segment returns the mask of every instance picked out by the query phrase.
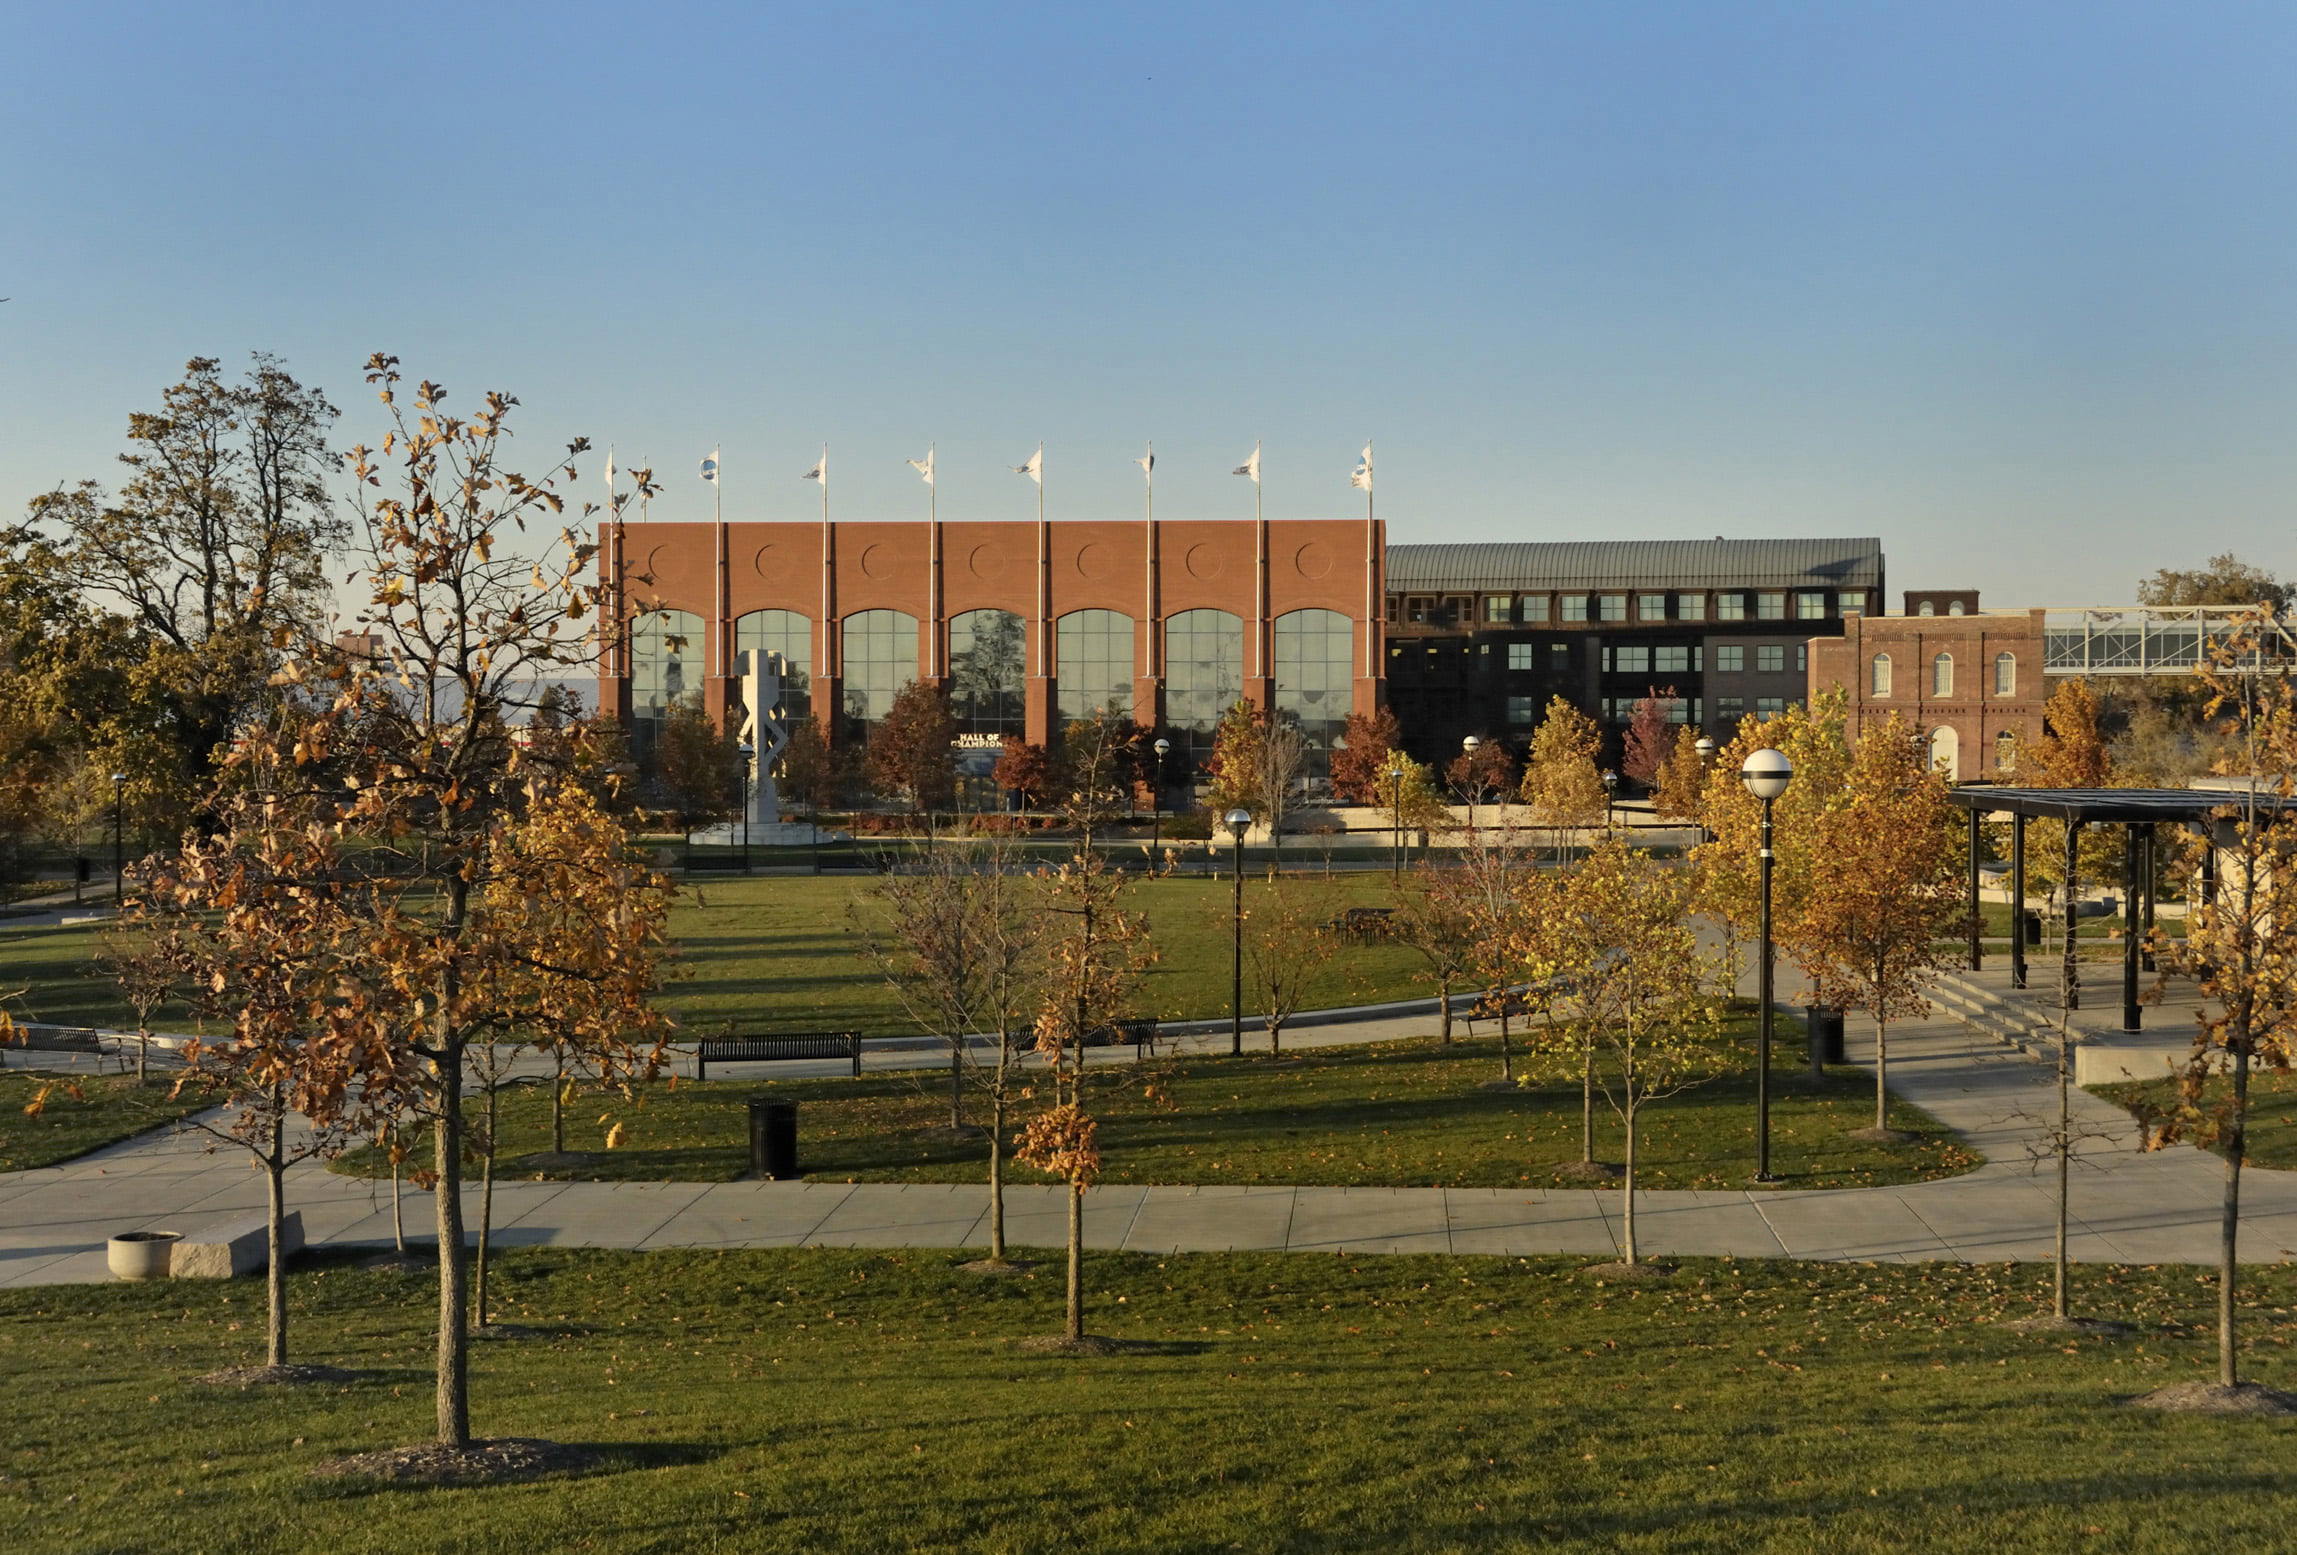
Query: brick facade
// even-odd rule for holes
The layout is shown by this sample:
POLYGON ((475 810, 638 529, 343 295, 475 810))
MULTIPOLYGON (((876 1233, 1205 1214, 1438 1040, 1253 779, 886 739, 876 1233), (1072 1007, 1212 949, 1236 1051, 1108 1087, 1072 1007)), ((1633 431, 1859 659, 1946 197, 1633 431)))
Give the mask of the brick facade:
POLYGON ((1956 781, 1991 776, 1999 770, 2005 735, 2018 747, 2038 737, 2047 690, 2044 684, 2043 610, 1960 614, 1847 617, 1840 636, 1809 641, 1809 688, 1812 694, 1839 686, 1848 696, 1847 730, 1852 740, 1895 713, 1929 739, 1934 760, 1956 781), (1877 660, 1887 657, 1886 685, 1877 679, 1877 660), (1947 658, 1952 670, 1942 686, 1938 660, 1947 658))

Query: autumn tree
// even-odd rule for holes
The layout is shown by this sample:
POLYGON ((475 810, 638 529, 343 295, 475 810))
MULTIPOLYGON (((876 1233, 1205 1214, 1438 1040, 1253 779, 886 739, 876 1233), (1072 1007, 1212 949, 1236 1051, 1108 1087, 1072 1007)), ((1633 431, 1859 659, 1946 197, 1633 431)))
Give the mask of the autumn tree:
POLYGON ((1482 739, 1471 749, 1464 749, 1445 766, 1445 776, 1449 788, 1472 809, 1495 795, 1506 795, 1516 787, 1515 761, 1505 743, 1496 739, 1482 739))
POLYGON ((2186 570, 2162 568, 2136 586, 2136 603, 2151 606, 2269 606, 2277 613, 2285 612, 2291 601, 2291 586, 2267 569, 2255 566, 2229 552, 2210 558, 2203 567, 2186 570))
POLYGON ((1249 807, 1268 829, 1272 872, 1280 868, 1282 837, 1286 821, 1299 800, 1299 788, 1307 765, 1308 741, 1295 720, 1285 713, 1263 719, 1257 773, 1257 802, 1249 807))
POLYGON ((1085 1336, 1082 1274, 1084 1194, 1100 1173, 1101 1161, 1096 1121, 1087 1105, 1085 1050, 1092 1037, 1122 1020, 1136 999, 1140 976, 1151 959, 1145 921, 1124 908, 1125 881, 1100 855, 1082 847, 1069 861, 1042 876, 1042 908, 1048 924, 1040 948, 1035 1040, 1049 1092, 1045 1105, 1024 1125, 1016 1157, 1067 1184, 1067 1253, 1063 1347, 1085 1351, 1097 1347, 1085 1336))
POLYGON ((1593 1025, 1584 1017, 1586 989, 1601 973, 1612 949, 1602 938, 1608 922, 1576 910, 1573 895, 1576 865, 1559 869, 1522 871, 1514 880, 1515 906, 1511 935, 1505 946, 1540 1028, 1532 1044, 1535 1053, 1576 1074, 1582 1089, 1581 1158, 1558 1171, 1559 1176, 1583 1182, 1608 1182, 1617 1178, 1616 1168, 1598 1160, 1595 1151, 1598 1042, 1593 1025))
MULTIPOLYGON (((2083 679, 2069 678, 2058 685, 2043 708, 2043 734, 2019 751, 2017 780, 2027 787, 2093 789, 2116 786, 2117 780, 2094 689, 2083 679)), ((2066 988, 2079 1008, 2078 969, 2075 959, 2078 890, 2066 890, 2069 862, 2080 880, 2117 879, 2123 863, 2119 828, 2072 826, 2075 848, 2069 861, 2067 846, 2069 822, 2037 817, 2026 825, 2026 884, 2062 894, 2060 928, 2066 988)), ((2022 901, 2012 911, 2024 912, 2022 901)))
POLYGON ((1553 696, 1527 750, 1519 792, 1534 825, 1564 834, 1567 851, 1573 832, 1599 823, 1607 813, 1609 797, 1598 764, 1600 733, 1595 722, 1560 695, 1553 696))
POLYGON ((1637 1266, 1636 1173, 1642 1116, 1647 1108, 1711 1077, 1724 1053, 1720 958, 1702 945, 1691 917, 1695 896, 1687 873, 1612 839, 1593 849, 1583 863, 1566 874, 1548 909, 1572 921, 1581 942, 1606 947, 1599 966, 1578 988, 1578 1014, 1597 1056, 1595 1082, 1623 1128, 1623 1265, 1637 1266))
POLYGON ((172 966, 200 1014, 225 1024, 223 1034, 196 1039, 185 1048, 174 1092, 205 1096, 222 1108, 219 1118, 195 1112, 189 1124, 245 1150, 265 1176, 267 1229, 266 1358, 263 1369, 242 1381, 289 1382, 337 1380, 341 1373, 289 1366, 286 1282, 286 1173, 302 1161, 335 1153, 357 1138, 390 1093, 360 1083, 374 1063, 373 1035, 339 997, 346 927, 334 901, 346 871, 324 806, 264 784, 225 803, 212 835, 190 839, 153 874, 133 908, 135 931, 154 941, 142 954, 138 975, 155 982, 172 966))
POLYGON ((852 775, 852 765, 849 749, 832 743, 824 725, 810 716, 794 720, 780 762, 780 790, 817 815, 837 805, 852 775))
POLYGON ((1127 807, 1138 776, 1140 731, 1127 715, 1119 710, 1105 709, 1091 717, 1073 721, 1064 730, 1059 765, 1061 784, 1059 803, 1063 818, 1078 831, 1089 851, 1096 835, 1105 830, 1127 807))
MULTIPOLYGON (((2262 611, 2213 646, 2206 676, 2215 695, 2211 712, 2228 714, 2239 732, 2241 763, 2234 771, 2250 780, 2186 845, 2193 870, 2214 865, 2216 888, 2190 907, 2186 939, 2166 946, 2170 967, 2194 979, 2201 999, 2191 1052, 2178 1068, 2178 1104, 2151 1141, 2157 1147, 2188 1138, 2213 1147, 2225 1162, 2217 1285, 2218 1375, 2213 1394, 2220 1407, 2286 1413, 2297 1398, 2240 1380, 2236 1324, 2241 1192, 2254 1108, 2253 1080, 2260 1067, 2285 1076, 2297 1061, 2297 695, 2286 676, 2240 673, 2240 663, 2273 623, 2262 611)), ((2139 1402, 2179 1407, 2190 1384, 2162 1389, 2139 1402)))
POLYGON ((1478 923, 1471 900, 1457 888, 1449 875, 1424 862, 1415 867, 1413 882, 1398 889, 1389 936, 1414 952, 1424 964, 1419 976, 1434 987, 1438 1001, 1439 1037, 1446 1044, 1453 1040, 1453 996, 1472 977, 1478 961, 1478 923))
POLYGON ((1222 714, 1215 731, 1213 749, 1204 763, 1201 795, 1216 828, 1229 810, 1241 807, 1260 819, 1265 765, 1263 758, 1264 719, 1249 702, 1240 699, 1222 714))
POLYGON ((910 680, 896 694, 883 717, 870 730, 863 762, 866 779, 881 795, 903 797, 914 810, 925 814, 949 808, 955 797, 955 768, 951 754, 958 731, 946 689, 925 680, 910 680))
POLYGON ((1659 818, 1696 823, 1702 812, 1704 794, 1709 775, 1709 758, 1697 749, 1701 736, 1695 727, 1687 725, 1679 728, 1666 759, 1659 769, 1654 783, 1654 809, 1659 818))
POLYGON ((672 700, 660 724, 649 757, 645 792, 652 808, 668 813, 682 829, 702 821, 721 820, 741 812, 747 772, 736 741, 708 712, 699 692, 689 692, 672 700))
POLYGON ((1520 883, 1537 870, 1513 842, 1478 834, 1470 842, 1439 888, 1454 899, 1472 927, 1469 971, 1482 987, 1481 1008, 1488 1017, 1495 1017, 1500 1031, 1500 1085, 1516 1084, 1511 1024, 1525 996, 1518 957, 1511 946, 1518 936, 1524 902, 1520 883))
POLYGON ((328 606, 325 561, 348 537, 330 494, 329 432, 337 413, 321 392, 297 381, 277 358, 257 352, 243 377, 233 382, 215 358, 193 358, 156 411, 131 414, 121 464, 128 474, 115 494, 91 479, 49 493, 32 503, 33 522, 56 534, 63 572, 88 599, 116 607, 134 626, 135 663, 129 671, 161 718, 152 726, 166 747, 175 803, 199 803, 224 749, 271 695, 268 683, 278 657, 277 635, 314 629, 328 606))
POLYGON ((1668 714, 1678 700, 1671 688, 1665 691, 1646 694, 1634 703, 1629 725, 1624 737, 1621 770, 1627 778, 1648 788, 1656 785, 1661 770, 1667 761, 1673 742, 1668 714))
POLYGON ((1380 807, 1386 812, 1392 839, 1392 876, 1400 881, 1408 829, 1440 826, 1449 819, 1449 813, 1438 793, 1429 769, 1401 751, 1391 751, 1377 782, 1380 807))
POLYGON ((1822 1003, 1867 1013, 1877 1023, 1874 1124, 1856 1137, 1895 1142, 1906 1137, 1888 1126, 1887 1035, 1890 1021, 1926 1012, 1925 984, 1951 957, 1951 937, 1964 923, 1964 905, 1956 888, 1957 822, 1945 786, 1896 713, 1878 727, 1870 727, 1857 742, 1839 801, 1816 819, 1813 853, 1825 863, 1803 882, 1787 944, 1822 1003))
POLYGON ((1337 950, 1333 938, 1306 893, 1283 890, 1272 868, 1268 880, 1243 918, 1242 933, 1253 987, 1272 1054, 1280 1052, 1281 1029, 1303 1008, 1308 993, 1337 950))
POLYGON ((1343 803, 1358 805, 1379 804, 1379 779, 1401 738, 1400 724, 1392 710, 1384 706, 1369 713, 1351 713, 1345 721, 1340 738, 1335 743, 1330 758, 1331 780, 1335 796, 1343 803))
POLYGON ((999 788, 1019 795, 1025 809, 1039 809, 1052 802, 1059 792, 1061 775, 1054 757, 1044 746, 1008 734, 1003 740, 1000 754, 991 776, 999 788))
MULTIPOLYGON (((564 466, 536 479, 507 466, 504 447, 516 400, 491 392, 465 417, 450 412, 436 383, 404 391, 396 359, 378 354, 367 367, 390 422, 380 446, 354 448, 356 555, 353 628, 380 646, 351 653, 332 638, 298 644, 279 671, 287 709, 273 731, 240 740, 227 760, 226 783, 254 806, 308 804, 313 825, 361 854, 396 860, 396 870, 363 869, 326 895, 335 1023, 361 1103, 423 1119, 431 1127, 438 1255, 437 1439, 450 1455, 470 1447, 463 1170, 470 1141, 463 1086, 471 1047, 517 1026, 546 967, 551 999, 585 1006, 586 1059, 601 1075, 643 1073, 659 1062, 665 1029, 649 1000, 661 953, 651 906, 663 884, 621 857, 543 853, 509 842, 548 789, 572 779, 543 769, 507 731, 530 704, 536 681, 595 661, 597 611, 616 597, 595 575, 596 544, 570 529, 529 539, 527 529, 557 522, 584 442, 569 444, 564 466), (546 933, 506 900, 543 891, 564 917, 546 933), (550 962, 571 941, 585 947, 580 962, 550 962)), ((313 884, 297 872, 280 871, 250 904, 284 915, 313 884)), ((212 911, 248 901, 249 887, 198 885, 183 904, 212 911)))
POLYGON ((1714 761, 1715 778, 1703 788, 1701 819, 1712 840, 1693 851, 1701 905, 1729 933, 1731 956, 1756 933, 1759 908, 1761 803, 1738 777, 1749 755, 1773 747, 1789 756, 1794 774, 1783 795, 1774 801, 1774 917, 1777 944, 1791 952, 1802 905, 1815 878, 1833 868, 1820 846, 1821 819, 1841 802, 1851 762, 1843 694, 1836 688, 1764 719, 1747 718, 1714 761))

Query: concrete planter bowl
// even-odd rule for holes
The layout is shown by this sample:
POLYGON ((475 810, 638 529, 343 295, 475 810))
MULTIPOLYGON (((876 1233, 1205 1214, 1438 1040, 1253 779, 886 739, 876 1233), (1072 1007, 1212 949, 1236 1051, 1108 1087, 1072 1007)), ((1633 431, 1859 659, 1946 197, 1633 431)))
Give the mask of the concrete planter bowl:
POLYGON ((110 1238, 107 1245, 107 1265, 114 1276, 126 1282, 163 1279, 170 1277, 172 1251, 181 1234, 170 1231, 133 1231, 110 1238))

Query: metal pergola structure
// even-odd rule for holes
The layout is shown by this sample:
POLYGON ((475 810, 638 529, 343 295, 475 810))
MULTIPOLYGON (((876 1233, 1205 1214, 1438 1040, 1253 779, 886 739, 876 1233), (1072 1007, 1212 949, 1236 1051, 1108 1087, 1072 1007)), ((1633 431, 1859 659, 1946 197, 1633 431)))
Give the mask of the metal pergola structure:
MULTIPOLYGON (((2160 858, 2158 827, 2200 825, 2216 813, 2251 803, 2251 795, 2226 791, 2179 789, 2055 789, 1965 785, 1949 790, 1949 800, 1967 811, 1968 966, 1977 971, 1982 965, 1980 902, 1981 820, 1989 814, 2010 816, 2011 975, 2014 988, 2028 987, 2024 917, 2026 834, 2028 820, 2040 818, 2065 822, 2063 975, 2067 1008, 2079 1008, 2080 983, 2077 959, 2078 845, 2082 827, 2096 823, 2124 827, 2122 1029, 2133 1033, 2143 1029, 2138 977, 2149 961, 2143 941, 2153 927, 2160 858)), ((2204 854, 2202 889, 2206 900, 2215 885, 2215 857, 2204 854)), ((2259 794, 2254 801, 2260 809, 2297 808, 2297 803, 2259 794)))

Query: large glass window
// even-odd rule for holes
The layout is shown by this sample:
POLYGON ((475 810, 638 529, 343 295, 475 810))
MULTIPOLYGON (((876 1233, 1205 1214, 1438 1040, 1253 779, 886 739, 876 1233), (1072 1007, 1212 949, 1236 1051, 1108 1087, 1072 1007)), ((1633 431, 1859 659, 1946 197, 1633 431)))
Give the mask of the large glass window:
POLYGON ((1104 610, 1080 610, 1060 617, 1056 624, 1056 711, 1063 724, 1089 718, 1110 708, 1129 715, 1133 703, 1134 623, 1130 615, 1104 610))
POLYGON ((702 619, 692 612, 659 609, 633 617, 630 629, 630 670, 633 719, 649 725, 665 717, 671 704, 688 693, 702 689, 705 645, 702 619))
POLYGON ((961 732, 979 734, 1019 734, 1024 730, 1025 630, 1021 616, 1005 610, 985 609, 961 613, 949 619, 949 689, 952 711, 961 732))
POLYGON ((1952 696, 1954 691, 1954 663, 1950 653, 1940 653, 1933 659, 1931 695, 1938 697, 1952 696))
MULTIPOLYGON (((742 652, 769 652, 779 654, 785 662, 782 681, 782 707, 792 721, 810 714, 810 676, 812 665, 812 622, 807 616, 786 610, 761 610, 738 617, 735 624, 736 672, 742 652)), ((740 695, 738 679, 734 695, 740 695)))
POLYGON ((1736 621, 1746 619, 1746 596, 1743 592, 1719 592, 1716 597, 1716 619, 1724 621, 1736 621))
POLYGON ((1757 618, 1763 620, 1775 620, 1784 619, 1786 614, 1786 597, 1784 591, 1767 591, 1756 594, 1757 618))
POLYGON ((1678 594, 1676 601, 1677 607, 1677 618, 1686 621, 1696 621, 1703 620, 1705 616, 1705 596, 1697 593, 1678 594))
POLYGON ((1169 616, 1165 623, 1165 725, 1183 733, 1192 759, 1209 754, 1214 731, 1222 713, 1241 698, 1243 686, 1243 631, 1240 617, 1217 609, 1194 609, 1169 616))
POLYGON ((1826 618, 1827 595, 1822 591, 1799 592, 1796 599, 1796 617, 1802 620, 1822 620, 1826 618))
POLYGON ((1597 597, 1599 619, 1608 622, 1622 621, 1626 619, 1627 611, 1627 596, 1623 594, 1602 594, 1597 597))
POLYGON ((1697 666, 1697 649, 1688 645, 1658 646, 1653 649, 1652 669, 1659 673, 1679 673, 1693 671, 1697 666))
POLYGON ((1353 620, 1342 613, 1320 609, 1306 609, 1280 614, 1275 623, 1275 704, 1278 712, 1291 715, 1314 750, 1329 751, 1332 739, 1340 733, 1352 706, 1354 646, 1353 620))
POLYGON ((1715 667, 1718 672, 1742 672, 1745 667, 1743 645, 1726 644, 1718 646, 1715 667))
POLYGON ((1785 668, 1784 645, 1758 645, 1756 653, 1756 668, 1758 672, 1782 672, 1785 668))
POLYGON ((1874 655, 1870 662, 1870 695, 1878 699, 1891 697, 1893 676, 1891 657, 1887 653, 1874 655))
POLYGON ((1637 596, 1637 618, 1644 621, 1661 621, 1667 619, 1667 599, 1664 593, 1645 593, 1637 596))
POLYGON ((1519 619, 1526 623, 1546 622, 1549 618, 1549 597, 1543 594, 1521 596, 1519 600, 1519 619))
POLYGON ((1584 594, 1566 594, 1562 600, 1562 612, 1561 619, 1566 622, 1585 622, 1588 618, 1588 596, 1584 594))
POLYGON ((845 617, 842 634, 843 697, 845 716, 859 723, 873 724, 886 715, 898 690, 918 676, 918 622, 913 616, 894 610, 869 610, 845 617))
POLYGON ((1996 656, 1994 662, 1994 694, 1999 697, 2008 697, 2016 695, 2016 659, 2014 654, 2005 651, 1996 656))

